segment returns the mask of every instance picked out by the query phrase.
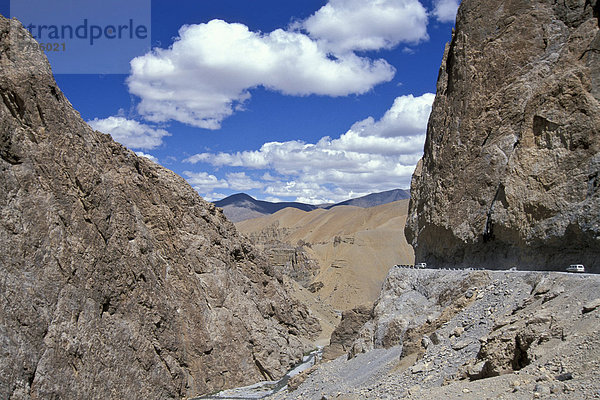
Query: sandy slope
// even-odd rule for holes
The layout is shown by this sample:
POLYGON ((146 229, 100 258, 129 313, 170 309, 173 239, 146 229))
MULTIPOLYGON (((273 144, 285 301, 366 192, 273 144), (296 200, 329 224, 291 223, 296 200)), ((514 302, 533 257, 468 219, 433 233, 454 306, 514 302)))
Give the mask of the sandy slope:
POLYGON ((289 244, 297 245, 300 240, 308 244, 304 249, 319 262, 320 271, 313 281, 323 283, 324 287, 315 294, 318 300, 330 305, 337 310, 346 310, 360 304, 374 301, 379 294, 382 282, 390 268, 396 264, 409 264, 414 262, 414 254, 412 248, 406 242, 403 231, 406 220, 408 199, 370 208, 362 208, 351 206, 340 206, 329 210, 319 209, 309 212, 287 208, 269 216, 243 221, 235 224, 241 232, 248 235, 259 232, 276 224, 283 234, 282 239, 289 244))

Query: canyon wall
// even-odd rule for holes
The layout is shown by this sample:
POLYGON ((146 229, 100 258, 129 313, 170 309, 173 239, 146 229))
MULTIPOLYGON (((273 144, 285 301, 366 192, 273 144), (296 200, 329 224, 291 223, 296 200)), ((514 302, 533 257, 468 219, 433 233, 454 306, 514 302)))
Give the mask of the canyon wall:
POLYGON ((80 117, 57 86, 45 56, 19 22, 0 17, 0 293, 0 399, 57 398, 116 399, 133 398, 182 398, 280 376, 301 359, 305 348, 300 337, 315 334, 319 323, 308 314, 307 308, 292 301, 281 284, 282 278, 267 266, 264 256, 247 243, 217 208, 203 200, 181 177, 114 142, 110 136, 92 130, 80 117))
POLYGON ((435 268, 444 266, 562 270, 571 263, 583 263, 589 271, 600 272, 600 26, 599 22, 600 4, 597 0, 510 0, 504 1, 464 0, 460 6, 451 42, 447 45, 438 77, 436 96, 428 126, 424 155, 414 174, 411 189, 412 198, 406 232, 407 239, 415 249, 417 262, 426 262, 435 268))

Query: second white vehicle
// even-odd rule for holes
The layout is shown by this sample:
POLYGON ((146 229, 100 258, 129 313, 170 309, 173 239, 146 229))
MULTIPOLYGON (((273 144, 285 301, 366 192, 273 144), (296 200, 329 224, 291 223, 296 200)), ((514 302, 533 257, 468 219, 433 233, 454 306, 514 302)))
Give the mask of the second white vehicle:
POLYGON ((566 268, 567 272, 582 273, 586 272, 585 271, 585 267, 583 265, 579 264, 573 264, 566 268))

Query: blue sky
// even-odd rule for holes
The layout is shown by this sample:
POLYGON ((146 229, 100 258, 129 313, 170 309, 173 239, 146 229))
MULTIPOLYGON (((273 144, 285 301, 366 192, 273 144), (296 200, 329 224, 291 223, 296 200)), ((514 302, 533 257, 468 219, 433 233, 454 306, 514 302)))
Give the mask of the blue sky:
MULTIPOLYGON (((135 0, 147 3, 151 16, 149 40, 125 48, 125 44, 105 41, 116 57, 102 55, 97 44, 95 56, 77 58, 78 74, 56 74, 56 81, 77 110, 96 129, 109 133, 118 141, 183 176, 204 197, 212 201, 242 191, 259 198, 274 201, 330 202, 396 188, 409 188, 411 172, 422 153, 426 125, 445 44, 450 39, 458 0, 304 0, 300 1, 262 0, 191 0, 165 1, 135 0), (101 61, 125 56, 134 60, 121 66, 122 74, 96 73, 101 61)), ((120 10, 123 17, 141 21, 149 10, 139 7, 120 10)), ((2 0, 0 12, 9 16, 9 2, 2 0)), ((64 66, 50 58, 55 72, 65 71, 64 66)), ((99 5, 89 1, 89 10, 99 5)))

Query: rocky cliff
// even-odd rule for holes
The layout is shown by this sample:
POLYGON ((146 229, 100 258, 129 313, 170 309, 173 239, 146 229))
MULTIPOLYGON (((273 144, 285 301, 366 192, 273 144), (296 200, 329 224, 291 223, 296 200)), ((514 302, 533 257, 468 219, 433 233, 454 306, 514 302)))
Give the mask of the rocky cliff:
POLYGON ((594 272, 600 272, 600 22, 600 2, 596 0, 572 0, 498 1, 464 0, 458 12, 455 32, 445 52, 437 84, 437 93, 428 125, 425 153, 413 177, 411 192, 413 197, 406 232, 407 240, 413 244, 418 262, 427 262, 431 265, 483 266, 487 268, 562 269, 572 263, 581 263, 594 272))
POLYGON ((137 156, 105 135, 88 127, 57 87, 46 59, 19 23, 0 17, 0 289, 0 399, 55 398, 178 398, 280 376, 302 357, 303 347, 298 337, 314 332, 318 325, 303 307, 290 300, 276 273, 266 268, 264 258, 240 238, 233 225, 212 205, 202 200, 182 178, 150 161, 137 156))
POLYGON ((278 220, 273 223, 260 231, 248 233, 248 237, 252 244, 258 249, 264 252, 267 257, 270 266, 285 275, 293 279, 304 287, 309 287, 314 277, 319 271, 319 266, 316 260, 309 256, 304 246, 311 246, 299 240, 294 246, 285 242, 286 235, 290 233, 289 228, 280 228, 278 220))

